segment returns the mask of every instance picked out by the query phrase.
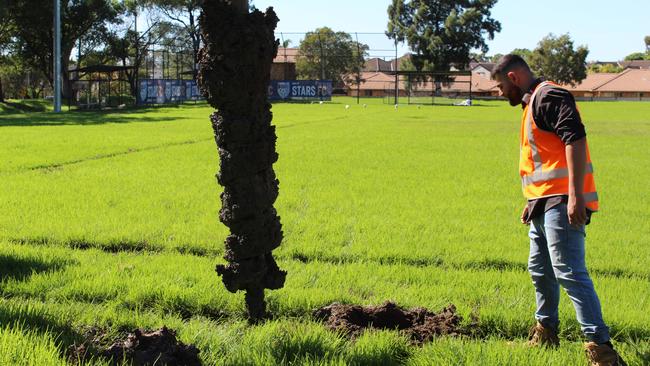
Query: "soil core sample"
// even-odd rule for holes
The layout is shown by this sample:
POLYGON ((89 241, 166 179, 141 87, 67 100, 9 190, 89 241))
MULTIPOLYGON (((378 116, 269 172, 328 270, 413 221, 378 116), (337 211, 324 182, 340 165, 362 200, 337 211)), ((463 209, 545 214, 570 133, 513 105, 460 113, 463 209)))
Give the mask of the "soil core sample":
POLYGON ((230 228, 230 235, 225 239, 225 257, 228 265, 218 265, 216 269, 229 292, 246 291, 246 302, 249 318, 254 321, 265 317, 264 289, 277 289, 283 287, 286 275, 277 265, 271 251, 281 244, 283 236, 280 219, 273 205, 278 195, 278 183, 272 166, 277 160, 275 127, 271 125, 272 115, 267 97, 272 61, 277 52, 278 42, 273 35, 278 19, 271 7, 264 13, 257 10, 250 12, 235 7, 234 0, 215 0, 203 2, 201 15, 199 19, 204 45, 200 52, 198 83, 209 104, 218 110, 210 116, 220 159, 220 169, 216 180, 225 188, 221 195, 222 207, 219 213, 220 221, 230 228))

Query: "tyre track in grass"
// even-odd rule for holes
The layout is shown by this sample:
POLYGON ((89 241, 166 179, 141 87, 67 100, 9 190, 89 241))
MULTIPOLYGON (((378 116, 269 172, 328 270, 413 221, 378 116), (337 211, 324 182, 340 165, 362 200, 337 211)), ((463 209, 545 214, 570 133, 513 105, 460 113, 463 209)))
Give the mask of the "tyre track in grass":
MULTIPOLYGON (((367 257, 357 256, 319 255, 310 255, 297 252, 293 253, 279 253, 278 259, 288 261, 296 261, 304 264, 317 263, 325 263, 337 265, 368 263, 391 266, 396 265, 403 265, 422 268, 430 267, 461 271, 483 271, 516 272, 522 273, 527 272, 527 263, 496 259, 488 259, 458 263, 452 262, 446 262, 441 258, 436 257, 426 258, 414 258, 405 256, 367 257)), ((44 246, 55 245, 77 250, 89 250, 94 249, 107 253, 115 254, 120 253, 146 253, 150 254, 169 253, 216 259, 223 255, 223 250, 219 250, 188 245, 169 247, 145 241, 135 241, 121 240, 102 242, 84 239, 76 239, 60 240, 42 237, 34 238, 6 238, 10 243, 29 246, 44 246)), ((618 268, 610 269, 600 269, 594 268, 589 271, 597 277, 611 277, 621 279, 627 279, 650 280, 650 274, 640 273, 618 268)))
POLYGON ((195 140, 188 140, 184 141, 151 146, 140 148, 129 148, 128 150, 111 153, 101 154, 85 158, 50 164, 43 164, 29 167, 15 172, 22 173, 30 171, 44 171, 56 169, 72 165, 81 164, 86 162, 106 159, 149 151, 165 149, 171 147, 197 144, 213 140, 213 137, 195 140))
MULTIPOLYGON (((160 150, 172 147, 197 144, 210 141, 214 141, 214 137, 208 137, 210 138, 196 139, 138 148, 130 148, 125 151, 121 151, 96 155, 84 158, 46 164, 35 165, 20 169, 5 171, 0 171, 0 176, 5 176, 19 174, 34 171, 47 171, 56 170, 68 166, 80 164, 87 162, 113 158, 133 154, 156 150, 160 150)), ((333 118, 322 119, 318 120, 311 120, 307 122, 296 122, 285 125, 276 126, 276 129, 285 129, 310 125, 315 124, 323 124, 343 121, 351 116, 344 115, 333 118)))

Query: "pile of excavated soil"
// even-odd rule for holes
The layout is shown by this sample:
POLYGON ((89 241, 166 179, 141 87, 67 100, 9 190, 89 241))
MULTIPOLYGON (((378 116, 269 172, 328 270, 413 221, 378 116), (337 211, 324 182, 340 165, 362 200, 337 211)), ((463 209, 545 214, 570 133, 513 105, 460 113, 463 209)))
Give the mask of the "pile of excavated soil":
POLYGON ((420 344, 429 341, 436 336, 444 335, 457 336, 466 333, 460 326, 462 319, 456 312, 456 308, 453 304, 448 306, 438 313, 434 313, 424 308, 417 308, 406 311, 393 302, 386 302, 382 305, 365 307, 358 305, 347 305, 335 303, 316 310, 312 313, 315 318, 324 322, 327 327, 333 330, 340 331, 353 338, 357 336, 367 328, 384 329, 394 329, 402 331, 409 336, 413 343, 420 344))
POLYGON ((176 339, 175 332, 165 327, 156 331, 148 332, 137 329, 127 335, 125 339, 116 341, 105 347, 105 335, 100 334, 96 328, 90 333, 88 342, 78 346, 72 346, 69 350, 69 357, 72 362, 79 362, 97 356, 111 361, 115 365, 121 364, 124 359, 133 366, 166 365, 200 366, 201 362, 198 356, 199 351, 194 345, 186 345, 176 339))

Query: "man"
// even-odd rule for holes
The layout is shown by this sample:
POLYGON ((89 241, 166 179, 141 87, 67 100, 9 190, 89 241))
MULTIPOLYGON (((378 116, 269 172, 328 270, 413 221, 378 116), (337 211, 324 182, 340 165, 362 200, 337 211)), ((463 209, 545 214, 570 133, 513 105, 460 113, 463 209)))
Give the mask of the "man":
POLYGON ((509 54, 500 59, 492 73, 502 96, 506 97, 512 106, 523 105, 523 113, 521 127, 519 168, 524 195, 528 199, 521 216, 521 223, 529 224, 530 254, 528 266, 536 292, 536 325, 531 329, 529 345, 555 346, 560 344, 557 336, 559 324, 558 309, 561 284, 573 303, 581 329, 588 340, 584 347, 592 366, 621 366, 625 364, 610 342, 609 330, 602 318, 600 302, 586 268, 585 259, 585 225, 589 223, 592 213, 598 210, 598 200, 585 131, 573 97, 568 91, 554 84, 535 77, 526 63, 520 56, 509 54))

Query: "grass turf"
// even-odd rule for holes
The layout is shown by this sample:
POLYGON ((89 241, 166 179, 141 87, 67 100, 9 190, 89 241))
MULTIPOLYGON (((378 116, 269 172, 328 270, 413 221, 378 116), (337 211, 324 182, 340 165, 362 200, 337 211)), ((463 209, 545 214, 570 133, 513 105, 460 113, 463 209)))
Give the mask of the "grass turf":
MULTIPOLYGON (((277 253, 281 267, 290 271, 285 289, 268 293, 268 304, 276 319, 261 326, 248 326, 243 319, 243 294, 228 295, 213 270, 220 257, 227 229, 217 221, 219 187, 213 178, 219 164, 208 118, 210 107, 197 105, 106 113, 82 112, 60 114, 0 112, 0 210, 0 275, 0 353, 20 358, 24 341, 34 345, 33 359, 64 363, 66 346, 80 340, 85 326, 98 326, 116 333, 135 327, 158 327, 164 324, 178 330, 182 341, 198 344, 206 364, 269 364, 273 363, 336 364, 575 364, 584 362, 579 347, 580 332, 569 300, 563 296, 560 311, 565 343, 559 351, 530 351, 523 346, 527 328, 532 322, 533 292, 526 271, 526 228, 516 221, 523 203, 517 176, 518 110, 500 102, 482 102, 473 107, 431 106, 388 106, 377 100, 361 100, 365 108, 352 99, 342 98, 326 104, 274 104, 280 159, 275 166, 281 190, 276 206, 282 218, 286 238, 277 253), (466 319, 477 315, 484 341, 468 339, 440 339, 422 348, 413 348, 395 332, 370 332, 352 343, 310 321, 310 310, 334 301, 375 304, 390 298, 407 307, 426 306, 435 311, 453 301, 466 319)), ((650 357, 648 240, 650 232, 644 185, 650 178, 645 147, 650 130, 645 103, 582 103, 602 208, 588 228, 588 261, 612 333, 630 364, 643 365, 650 357)))

